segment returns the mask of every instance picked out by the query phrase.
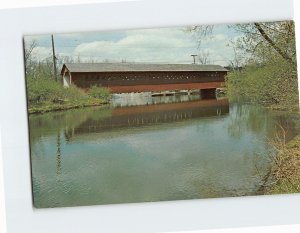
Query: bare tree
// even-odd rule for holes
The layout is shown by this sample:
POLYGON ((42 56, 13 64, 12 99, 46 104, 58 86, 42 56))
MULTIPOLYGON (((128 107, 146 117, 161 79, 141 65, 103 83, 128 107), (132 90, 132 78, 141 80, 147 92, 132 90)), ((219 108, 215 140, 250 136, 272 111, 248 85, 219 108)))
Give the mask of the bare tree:
POLYGON ((24 42, 24 54, 25 70, 27 76, 29 72, 30 72, 32 63, 32 54, 33 50, 37 47, 37 42, 34 40, 33 40, 27 45, 25 41, 24 42))
POLYGON ((88 64, 89 63, 96 63, 97 61, 97 59, 95 57, 91 56, 87 59, 88 64))
POLYGON ((25 56, 25 61, 29 60, 31 57, 32 53, 34 49, 35 47, 36 49, 37 44, 38 43, 34 40, 33 39, 27 47, 25 43, 25 53, 24 58, 25 56))
POLYGON ((78 54, 76 62, 78 63, 82 63, 81 62, 80 54, 78 54))
POLYGON ((249 57, 244 51, 240 49, 239 44, 237 41, 233 40, 231 40, 228 44, 227 46, 231 48, 232 48, 233 52, 233 57, 231 60, 230 58, 228 62, 229 68, 230 66, 232 70, 240 70, 241 67, 245 64, 249 57))
MULTIPOLYGON (((262 23, 260 22, 244 24, 238 24, 230 25, 229 27, 243 34, 233 47, 234 51, 234 58, 228 62, 235 67, 240 66, 245 60, 245 58, 249 59, 250 55, 256 62, 263 64, 266 60, 270 60, 270 58, 280 57, 294 65, 296 64, 296 54, 294 22, 292 21, 283 21, 279 22, 268 22, 262 23), (238 59, 244 58, 242 62, 238 59)), ((192 33, 192 36, 198 41, 198 49, 201 49, 203 41, 213 37, 213 31, 214 27, 210 25, 198 26, 187 27, 186 31, 192 33)), ((199 59, 202 58, 200 54, 199 59)))
POLYGON ((210 39, 212 38, 212 34, 214 27, 213 25, 197 25, 195 26, 191 26, 187 28, 186 29, 187 32, 192 33, 192 35, 197 42, 199 52, 197 56, 200 64, 207 64, 210 62, 209 58, 210 54, 209 51, 206 50, 202 48, 201 47, 204 40, 210 39))
POLYGON ((203 51, 200 51, 198 55, 198 59, 201 65, 202 64, 209 64, 210 62, 209 58, 210 54, 209 51, 201 50, 203 51))
POLYGON ((196 40, 198 44, 198 48, 200 48, 203 41, 203 40, 208 38, 212 36, 212 34, 214 26, 212 25, 197 25, 195 26, 191 26, 186 28, 186 31, 190 33, 192 33, 193 36, 196 40))

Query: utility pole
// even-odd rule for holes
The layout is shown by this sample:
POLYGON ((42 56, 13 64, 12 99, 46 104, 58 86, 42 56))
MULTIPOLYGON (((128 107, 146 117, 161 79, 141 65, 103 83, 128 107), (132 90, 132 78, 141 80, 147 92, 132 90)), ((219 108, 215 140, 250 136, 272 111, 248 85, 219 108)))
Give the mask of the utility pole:
POLYGON ((56 62, 56 57, 55 52, 54 41, 53 34, 51 34, 52 43, 52 47, 53 59, 53 64, 55 79, 55 81, 57 81, 57 77, 56 62))
POLYGON ((191 55, 193 58, 193 64, 196 64, 195 59, 195 57, 198 55, 191 55))

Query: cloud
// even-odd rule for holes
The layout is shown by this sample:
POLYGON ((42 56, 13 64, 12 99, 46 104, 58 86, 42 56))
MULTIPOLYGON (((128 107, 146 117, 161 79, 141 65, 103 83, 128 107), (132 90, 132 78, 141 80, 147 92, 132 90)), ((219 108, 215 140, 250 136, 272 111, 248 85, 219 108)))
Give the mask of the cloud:
MULTIPOLYGON (((111 62, 120 62, 124 60, 128 62, 161 63, 192 63, 191 54, 199 54, 203 51, 209 52, 209 61, 214 64, 227 65, 229 60, 233 59, 233 49, 228 46, 230 40, 235 40, 240 36, 230 31, 226 26, 216 27, 212 36, 202 41, 200 48, 198 48, 197 42, 193 36, 185 31, 183 27, 179 28, 167 28, 123 31, 101 32, 82 33, 62 34, 54 35, 55 41, 55 49, 58 56, 68 56, 76 59, 80 57, 81 61, 84 62, 92 60, 96 62, 110 61, 111 62)), ((35 58, 42 60, 52 55, 51 46, 51 40, 49 35, 43 36, 29 36, 25 37, 26 44, 31 40, 36 40, 38 45, 34 52, 35 58)))
POLYGON ((131 62, 165 62, 173 63, 174 61, 181 62, 191 62, 190 55, 191 53, 196 51, 196 43, 186 36, 182 30, 158 29, 149 29, 145 30, 129 31, 125 37, 116 41, 96 41, 88 43, 83 43, 77 46, 74 51, 74 54, 79 54, 84 57, 94 57, 99 60, 103 60, 107 59, 120 61, 124 59, 131 62))

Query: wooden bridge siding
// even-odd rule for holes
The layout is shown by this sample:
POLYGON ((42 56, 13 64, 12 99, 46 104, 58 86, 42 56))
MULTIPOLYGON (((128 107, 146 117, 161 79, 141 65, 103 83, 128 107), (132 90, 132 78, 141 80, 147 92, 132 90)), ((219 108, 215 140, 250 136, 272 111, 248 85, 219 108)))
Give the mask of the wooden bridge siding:
POLYGON ((125 86, 113 86, 109 87, 112 93, 122 93, 141 92, 153 92, 158 91, 156 92, 162 91, 187 90, 208 89, 213 89, 220 88, 224 86, 224 82, 208 82, 204 83, 187 83, 175 84, 145 85, 125 86))
POLYGON ((178 72, 127 72, 87 73, 72 73, 72 83, 81 88, 88 88, 94 85, 102 86, 106 87, 125 86, 134 86, 173 84, 199 83, 220 82, 224 82, 224 77, 227 72, 212 72, 184 71, 178 72))

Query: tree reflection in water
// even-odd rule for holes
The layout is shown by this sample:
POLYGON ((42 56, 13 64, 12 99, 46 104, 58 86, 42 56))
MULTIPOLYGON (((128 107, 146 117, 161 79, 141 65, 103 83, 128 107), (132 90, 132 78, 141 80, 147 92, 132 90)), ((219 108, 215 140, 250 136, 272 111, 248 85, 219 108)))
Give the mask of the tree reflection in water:
POLYGON ((154 98, 151 104, 140 100, 125 104, 80 109, 30 116, 30 135, 34 202, 36 207, 72 206, 81 205, 119 203, 232 196, 251 195, 259 194, 260 188, 268 171, 270 160, 266 155, 270 149, 267 139, 275 133, 277 124, 282 124, 292 135, 296 127, 291 117, 255 106, 244 104, 228 103, 228 99, 202 99, 196 96, 181 98, 177 97, 154 98))

